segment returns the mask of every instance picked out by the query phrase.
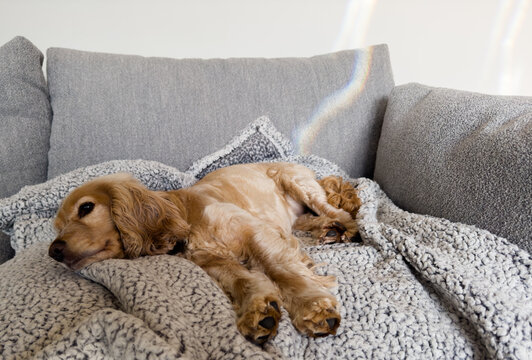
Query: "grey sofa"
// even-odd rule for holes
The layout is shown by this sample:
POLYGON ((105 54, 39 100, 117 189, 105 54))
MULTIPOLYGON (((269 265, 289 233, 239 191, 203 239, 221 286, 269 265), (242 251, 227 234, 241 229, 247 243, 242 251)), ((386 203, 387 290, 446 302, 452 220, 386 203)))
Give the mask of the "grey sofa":
MULTIPOLYGON (((274 146, 271 153, 290 152, 295 156, 313 155, 333 162, 347 177, 373 179, 395 205, 412 214, 423 214, 489 231, 525 260, 525 273, 530 270, 530 254, 532 247, 532 98, 493 96, 412 84, 395 86, 386 45, 303 58, 259 59, 168 59, 96 53, 57 48, 48 49, 46 76, 42 72, 43 55, 29 40, 18 36, 0 48, 0 197, 13 200, 24 186, 31 192, 32 186, 72 174, 90 173, 99 164, 111 161, 143 159, 184 171, 198 166, 198 161, 219 150, 257 118, 266 115, 279 132, 263 131, 266 137, 284 136, 292 144, 282 151, 274 146)), ((0 234, 0 260, 6 269, 17 260, 8 235, 0 234)), ((270 148, 261 148, 257 157, 244 153, 239 161, 255 161, 270 148)), ((20 354, 46 356, 44 342, 41 350, 20 354)), ((530 299, 530 288, 522 293, 530 299)), ((167 168, 157 168, 159 175, 167 168)), ((487 352, 497 358, 497 351, 487 352)), ((524 330, 530 332, 530 321, 524 330)), ((513 353, 517 359, 522 352, 513 353)))
MULTIPOLYGON (((406 209, 476 225, 508 239, 528 251, 532 251, 532 195, 531 134, 532 98, 491 96, 411 84, 394 87, 387 46, 374 46, 370 52, 348 51, 302 59, 273 59, 181 60, 102 54, 55 48, 47 51, 47 82, 41 70, 43 55, 27 40, 18 36, 0 50, 0 123, 1 129, 0 196, 11 196, 25 185, 36 184, 79 167, 116 159, 149 159, 184 169, 194 161, 224 145, 237 131, 259 116, 267 114, 281 132, 295 140, 299 151, 311 152, 337 163, 353 177, 374 177, 393 200, 406 209), (323 126, 310 129, 312 123, 323 126)), ((12 255, 3 237, 2 260, 12 255)))

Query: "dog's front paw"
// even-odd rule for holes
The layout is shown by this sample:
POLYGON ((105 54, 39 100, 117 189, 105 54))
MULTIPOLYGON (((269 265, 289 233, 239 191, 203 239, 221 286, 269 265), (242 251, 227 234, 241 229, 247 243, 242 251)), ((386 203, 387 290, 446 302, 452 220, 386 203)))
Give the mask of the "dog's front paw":
POLYGON ((321 234, 318 239, 319 244, 343 243, 348 242, 361 242, 360 236, 358 234, 358 229, 355 222, 348 224, 348 228, 338 221, 334 221, 324 226, 321 234))
POLYGON ((258 296, 252 298, 245 307, 241 313, 237 322, 237 326, 240 332, 249 340, 254 343, 259 345, 264 343, 276 335, 279 321, 281 317, 280 306, 281 302, 276 296, 258 296))
POLYGON ((335 299, 331 297, 321 297, 308 300, 295 310, 295 314, 291 313, 293 324, 299 331, 312 337, 323 337, 329 335, 335 335, 341 321, 341 317, 336 308, 337 307, 337 303, 335 299))

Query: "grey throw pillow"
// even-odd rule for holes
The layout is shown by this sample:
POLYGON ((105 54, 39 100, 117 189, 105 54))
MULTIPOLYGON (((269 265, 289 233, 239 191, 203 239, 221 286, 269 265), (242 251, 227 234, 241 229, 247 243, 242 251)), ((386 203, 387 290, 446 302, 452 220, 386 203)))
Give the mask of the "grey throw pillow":
MULTIPOLYGON (((51 113, 46 82, 42 70, 43 55, 31 42, 22 37, 17 37, 0 47, 0 194, 0 198, 10 196, 26 185, 39 183, 47 179, 47 160, 49 144, 51 113)), ((9 245, 9 240, 7 236, 0 234, 0 263, 13 256, 14 252, 9 245)))
POLYGON ((442 217, 455 221, 474 225, 502 236, 532 253, 532 97, 518 97, 493 96, 447 89, 429 87, 417 84, 407 84, 394 89, 388 103, 376 160, 375 179, 396 204, 410 211, 442 217))
POLYGON ((226 145, 212 154, 206 156, 194 162, 193 165, 185 172, 192 175, 198 179, 202 178, 209 173, 217 169, 231 165, 258 162, 277 159, 284 158, 292 154, 293 149, 289 140, 282 134, 278 131, 267 117, 263 116, 254 121, 245 128, 226 145))

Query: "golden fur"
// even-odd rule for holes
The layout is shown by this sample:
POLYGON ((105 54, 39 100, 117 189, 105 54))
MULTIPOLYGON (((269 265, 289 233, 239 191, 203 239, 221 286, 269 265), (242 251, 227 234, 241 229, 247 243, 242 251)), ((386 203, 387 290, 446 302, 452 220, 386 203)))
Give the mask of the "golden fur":
MULTIPOLYGON (((295 228, 305 229, 312 232, 314 239, 317 239, 318 244, 325 244, 339 242, 358 242, 361 240, 356 237, 359 228, 350 224, 344 224, 340 221, 336 221, 326 216, 316 216, 308 213, 299 217, 294 225, 295 228)), ((359 208, 361 204, 355 189, 349 182, 344 180, 340 177, 330 176, 317 181, 325 191, 327 202, 334 207, 344 210, 351 215, 352 219, 355 219, 359 208)))
POLYGON ((241 333, 255 343, 262 343, 275 336, 281 314, 279 308, 282 304, 288 312, 295 327, 301 332, 313 337, 335 334, 340 323, 337 299, 327 290, 334 285, 334 278, 314 274, 312 261, 300 248, 298 240, 292 234, 293 225, 302 230, 319 231, 338 222, 349 235, 357 232, 356 224, 349 213, 341 209, 343 202, 328 204, 326 193, 314 178, 314 173, 306 167, 285 163, 233 165, 210 173, 191 187, 169 192, 151 191, 129 175, 121 174, 98 178, 75 189, 62 203, 54 222, 58 235, 49 250, 50 256, 75 270, 97 261, 112 258, 134 258, 146 255, 166 254, 178 250, 183 250, 183 256, 200 266, 214 279, 232 300, 238 318, 237 325, 241 333), (302 216, 307 207, 319 216, 302 216))

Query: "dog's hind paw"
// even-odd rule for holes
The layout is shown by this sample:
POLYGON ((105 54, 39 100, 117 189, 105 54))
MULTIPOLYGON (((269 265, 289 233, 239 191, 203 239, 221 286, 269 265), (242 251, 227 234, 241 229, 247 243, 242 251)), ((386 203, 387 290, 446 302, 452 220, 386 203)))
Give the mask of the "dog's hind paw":
POLYGON ((281 317, 280 306, 281 302, 276 296, 268 296, 264 297, 260 296, 251 299, 248 304, 243 310, 237 322, 237 326, 240 332, 250 341, 258 345, 262 344, 274 337, 276 335, 279 321, 281 317))
POLYGON ((341 317, 336 308, 336 300, 326 297, 309 300, 305 302, 302 306, 297 309, 295 316, 291 314, 293 318, 292 321, 295 327, 301 332, 311 337, 322 337, 330 335, 335 335, 341 321, 341 317))
POLYGON ((334 221, 329 224, 324 226, 321 234, 318 239, 319 244, 345 243, 348 242, 361 242, 360 236, 358 234, 358 229, 355 224, 350 224, 349 229, 341 223, 337 221, 334 221))

